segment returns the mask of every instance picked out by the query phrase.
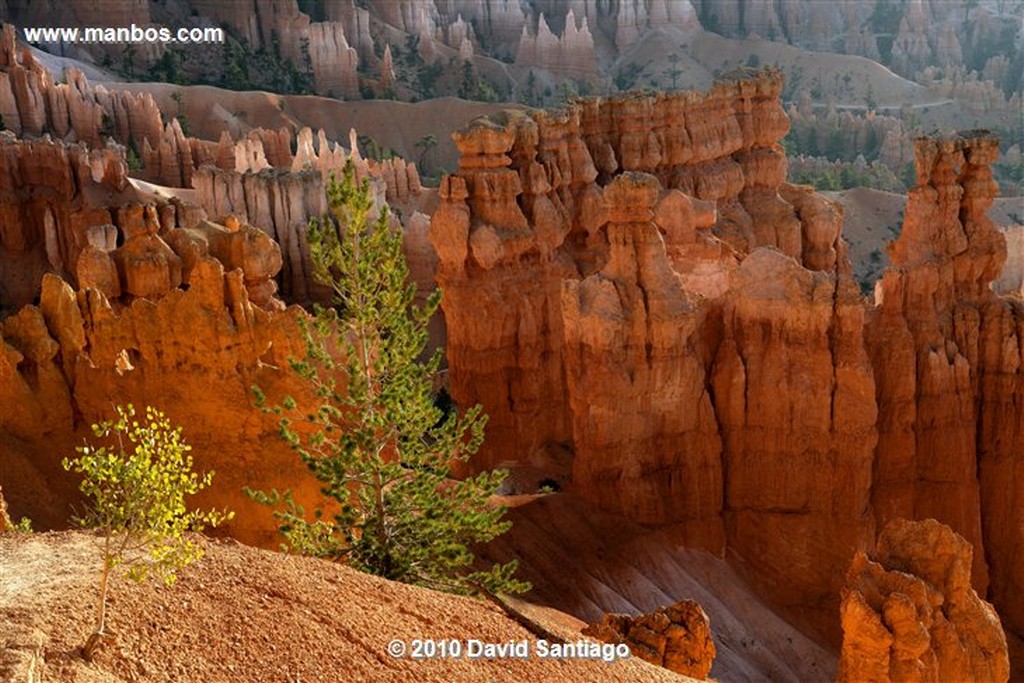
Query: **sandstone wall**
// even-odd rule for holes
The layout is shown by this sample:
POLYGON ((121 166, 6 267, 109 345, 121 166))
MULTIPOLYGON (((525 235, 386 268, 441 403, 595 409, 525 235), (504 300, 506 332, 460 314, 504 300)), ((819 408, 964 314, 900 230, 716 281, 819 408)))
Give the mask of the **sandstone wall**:
POLYGON ((917 143, 919 186, 912 191, 904 233, 893 248, 893 267, 880 285, 877 307, 864 302, 851 279, 838 207, 809 189, 785 184, 785 159, 777 143, 788 131, 775 73, 721 81, 709 92, 582 101, 556 113, 513 114, 476 121, 454 136, 462 156, 458 173, 445 177, 429 233, 439 257, 438 281, 444 289, 452 395, 461 406, 481 402, 490 417, 489 438, 476 466, 546 467, 587 500, 643 523, 673 523, 690 544, 726 554, 757 588, 806 627, 838 642, 834 618, 842 576, 854 552, 872 546, 877 519, 937 517, 974 544, 974 587, 991 597, 1012 630, 1022 630, 1012 591, 1024 584, 1017 557, 1024 542, 1011 519, 1024 482, 1014 450, 1022 439, 1021 305, 990 292, 1006 254, 1000 233, 985 216, 996 190, 989 169, 997 147, 984 133, 917 143))
POLYGON ((227 505, 240 513, 228 531, 243 540, 264 544, 272 542, 274 525, 268 512, 245 497, 242 486, 262 487, 270 480, 295 489, 312 501, 318 490, 297 458, 277 437, 276 417, 255 410, 250 388, 257 384, 275 401, 287 393, 304 396, 288 369, 288 358, 300 356, 304 349, 297 322, 302 309, 286 309, 277 297, 274 277, 283 264, 279 245, 259 229, 229 219, 224 226, 200 220, 190 227, 175 226, 173 205, 156 206, 127 203, 113 208, 95 224, 71 214, 78 221, 53 223, 62 244, 84 239, 69 267, 74 288, 46 267, 36 305, 27 305, 0 321, 0 461, 0 480, 13 507, 28 512, 41 528, 64 524, 70 513, 69 505, 78 499, 74 480, 59 465, 88 434, 88 425, 109 417, 115 404, 154 405, 164 410, 175 424, 183 425, 187 441, 194 446, 197 470, 216 469, 215 485, 198 500, 200 504, 227 505))
POLYGON ((43 273, 54 272, 69 276, 73 273, 80 252, 93 238, 93 226, 113 223, 115 201, 111 199, 122 195, 128 186, 127 169, 119 150, 102 148, 88 151, 82 146, 54 144, 47 140, 17 141, 11 132, 2 132, 0 138, 0 311, 10 313, 37 298, 43 273))

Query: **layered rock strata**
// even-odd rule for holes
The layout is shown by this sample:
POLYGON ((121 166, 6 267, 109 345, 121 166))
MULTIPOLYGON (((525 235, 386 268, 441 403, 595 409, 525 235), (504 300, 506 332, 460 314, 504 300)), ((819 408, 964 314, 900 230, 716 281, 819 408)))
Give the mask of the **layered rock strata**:
POLYGON ((314 501, 318 490, 295 455, 276 437, 276 419, 253 408, 250 387, 258 385, 275 401, 286 393, 302 397, 304 389, 288 370, 288 358, 302 356, 304 343, 296 320, 303 314, 299 308, 287 309, 273 295, 273 276, 282 263, 278 246, 260 230, 236 223, 220 226, 205 222, 193 228, 161 229, 155 208, 136 205, 118 210, 120 227, 106 226, 100 233, 114 232, 124 244, 109 251, 114 239, 101 242, 97 234, 79 256, 80 290, 51 274, 44 275, 38 305, 26 305, 0 323, 0 438, 4 444, 2 480, 13 507, 30 511, 40 527, 62 524, 69 514, 68 504, 77 500, 74 478, 62 471, 59 461, 90 435, 88 425, 109 418, 112 404, 156 405, 185 430, 185 438, 194 448, 197 471, 216 470, 215 485, 201 496, 198 504, 228 506, 239 513, 229 532, 241 539, 264 544, 272 542, 274 523, 267 510, 247 499, 241 488, 276 480, 314 501))
POLYGON ((475 466, 511 465, 565 472, 566 486, 602 507, 644 523, 672 523, 691 544, 726 554, 754 585, 816 633, 838 643, 837 625, 831 616, 852 553, 872 546, 877 519, 936 517, 976 545, 974 581, 982 595, 991 580, 990 595, 1012 630, 1022 629, 1011 592, 1024 584, 1016 558, 1024 544, 1011 520, 1023 481, 1013 449, 1022 436, 1021 306, 990 292, 1006 254, 998 231, 985 216, 995 189, 988 166, 995 158, 993 142, 984 133, 917 143, 919 186, 912 192, 905 228, 874 306, 864 303, 850 275, 838 206, 807 188, 785 184, 785 159, 777 144, 789 127, 778 102, 779 79, 769 72, 719 82, 710 92, 581 101, 560 112, 516 114, 475 121, 453 137, 462 154, 458 173, 444 177, 430 230, 444 296, 452 393, 459 405, 483 404, 490 417, 488 442, 475 466))
POLYGON ((876 454, 872 503, 880 519, 934 517, 962 535, 974 547, 973 586, 993 601, 1010 630, 1024 632, 1024 613, 1018 597, 1024 574, 1019 558, 1024 546, 1024 531, 1012 522, 1024 497, 1024 474, 1018 453, 1024 428, 1021 398, 1024 394, 1024 309, 1018 300, 997 296, 990 286, 999 276, 1006 258, 1006 240, 986 214, 998 190, 989 166, 998 157, 998 141, 987 133, 970 131, 951 138, 918 140, 915 146, 918 183, 909 194, 903 231, 890 250, 891 267, 876 288, 877 305, 867 325, 869 351, 876 369, 879 445, 876 454))
POLYGON ((965 539, 937 521, 931 519, 915 522, 894 519, 881 533, 872 557, 858 551, 848 571, 841 609, 843 640, 837 681, 843 683, 856 681, 965 680, 1005 683, 1010 674, 1006 640, 996 611, 971 588, 972 547, 965 539))

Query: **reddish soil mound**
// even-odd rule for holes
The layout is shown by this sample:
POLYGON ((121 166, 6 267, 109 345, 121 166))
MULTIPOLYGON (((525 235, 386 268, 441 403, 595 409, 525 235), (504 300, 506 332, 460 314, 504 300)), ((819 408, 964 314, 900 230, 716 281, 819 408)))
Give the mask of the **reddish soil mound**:
MULTIPOLYGON (((113 584, 109 630, 117 637, 88 664, 79 657, 78 648, 91 630, 99 561, 96 539, 82 532, 28 535, 8 534, 0 539, 0 680, 96 681, 444 681, 692 681, 634 659, 609 663, 598 660, 579 660, 525 659, 442 659, 424 661, 390 657, 386 646, 393 640, 473 638, 496 643, 536 638, 493 606, 478 600, 438 593, 369 576, 332 563, 259 550, 228 541, 203 540, 205 558, 182 571, 174 588, 153 582, 139 585, 123 580, 113 584)), ((572 642, 581 637, 553 619, 544 625, 572 642)))

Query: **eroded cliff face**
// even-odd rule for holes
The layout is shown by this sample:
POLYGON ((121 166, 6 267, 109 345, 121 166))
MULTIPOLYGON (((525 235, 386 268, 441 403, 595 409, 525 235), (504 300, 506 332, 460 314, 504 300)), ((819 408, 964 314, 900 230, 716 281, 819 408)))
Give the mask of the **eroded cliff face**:
POLYGON ((54 144, 48 140, 18 141, 10 131, 0 135, 0 156, 4 160, 0 169, 0 312, 9 313, 33 301, 39 290, 39 284, 45 272, 74 273, 79 254, 91 240, 103 240, 94 226, 114 223, 117 203, 131 197, 128 187, 127 168, 118 150, 102 148, 88 151, 83 146, 54 144))
MULTIPOLYGON (((188 228, 174 224, 174 206, 128 203, 113 207, 103 216, 52 223, 58 237, 47 258, 68 258, 66 282, 51 263, 45 267, 37 305, 25 305, 0 323, 0 432, 5 490, 16 509, 29 510, 39 526, 61 525, 67 518, 69 502, 77 500, 73 480, 59 465, 88 434, 88 425, 110 417, 112 406, 130 402, 161 407, 176 424, 185 425, 188 442, 194 445, 198 470, 216 469, 216 486, 203 494, 203 501, 241 511, 229 532, 251 542, 269 543, 274 525, 267 512, 244 496, 242 487, 282 478, 311 499, 317 492, 304 468, 276 436, 275 420, 254 410, 250 387, 256 384, 275 397, 303 390, 287 370, 287 358, 302 356, 303 347, 297 319, 304 314, 296 306, 288 310, 276 296, 275 276, 283 264, 279 245, 257 228, 229 219, 223 226, 203 220, 188 228)), ((18 143, 24 158, 37 143, 18 143)), ((19 207, 5 195, 4 209, 19 207)), ((50 143, 49 147, 66 155, 66 148, 50 143)))
POLYGON ((1009 679, 1010 671, 1006 639, 995 610, 971 588, 972 547, 964 538, 933 519, 915 522, 900 519, 891 521, 879 536, 877 547, 871 557, 858 551, 849 569, 841 607, 841 617, 844 634, 837 680, 841 683, 858 681, 967 680, 1003 683, 1009 679))
POLYGON ((474 122, 454 137, 463 155, 458 173, 445 177, 429 233, 439 257, 438 281, 444 289, 452 395, 461 406, 481 402, 490 416, 489 440, 476 466, 545 467, 578 494, 601 507, 647 524, 671 523, 691 544, 724 554, 774 603, 813 632, 838 643, 836 611, 844 571, 856 551, 872 547, 877 519, 937 517, 974 544, 974 586, 991 597, 1011 629, 1021 630, 1010 591, 1022 585, 1019 530, 1009 520, 1021 494, 1022 476, 1013 450, 1021 438, 1021 306, 990 292, 1006 254, 1000 233, 985 216, 996 189, 988 169, 997 147, 984 133, 917 143, 919 186, 912 192, 904 234, 894 247, 893 267, 879 287, 877 306, 864 301, 851 279, 838 206, 807 188, 788 185, 779 141, 788 130, 775 73, 719 82, 710 92, 582 101, 557 113, 515 114, 474 122))

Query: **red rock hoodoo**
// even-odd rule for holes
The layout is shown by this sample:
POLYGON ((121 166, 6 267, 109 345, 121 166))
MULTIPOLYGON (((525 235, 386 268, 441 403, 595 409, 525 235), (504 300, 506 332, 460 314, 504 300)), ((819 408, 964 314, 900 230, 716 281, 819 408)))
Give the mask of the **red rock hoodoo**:
POLYGON ((438 281, 444 289, 452 395, 462 405, 481 402, 490 416, 489 438, 478 464, 546 469, 588 500, 643 523, 678 525, 691 544, 725 554, 775 605, 837 643, 835 612, 843 574, 855 552, 872 546, 877 519, 936 517, 974 544, 974 587, 991 598, 1011 630, 1024 633, 1024 617, 1011 591, 1024 585, 1021 530, 1010 521, 1024 491, 1024 474, 1014 450, 1024 435, 1022 347, 1024 308, 990 291, 1006 254, 1001 234, 985 215, 996 189, 987 166, 995 159, 996 143, 983 132, 917 142, 918 186, 912 191, 905 227, 874 305, 864 301, 850 275, 839 207, 805 187, 789 185, 780 140, 788 131, 777 72, 722 79, 710 92, 582 100, 558 112, 519 113, 475 121, 454 136, 462 156, 458 172, 444 178, 430 231, 439 259, 438 281))
POLYGON ((948 527, 930 519, 915 523, 900 519, 891 521, 880 535, 873 559, 858 551, 849 569, 840 612, 844 634, 837 682, 844 683, 859 681, 986 681, 1004 683, 1010 674, 1006 640, 995 610, 971 588, 972 546, 948 527))
POLYGON ((615 614, 606 614, 600 623, 593 624, 584 629, 583 633, 609 643, 624 643, 628 645, 633 655, 652 663, 690 677, 703 680, 709 675, 717 651, 712 640, 709 620, 703 609, 695 602, 686 600, 635 618, 627 615, 615 614))
MULTIPOLYGON (((1007 255, 1004 239, 985 214, 996 191, 989 169, 998 147, 986 133, 918 141, 917 180, 875 304, 862 300, 850 274, 839 206, 806 187, 787 184, 780 74, 772 71, 728 75, 708 91, 583 100, 555 112, 515 112, 475 121, 453 136, 462 156, 457 173, 443 177, 428 229, 416 169, 402 160, 373 163, 309 130, 299 132, 294 154, 287 131, 252 131, 242 139, 198 140, 162 123, 152 98, 90 87, 74 73, 61 85, 28 56, 16 59, 9 31, 0 47, 0 114, 33 140, 0 137, 0 290, 0 424, 5 492, 13 509, 35 509, 41 525, 60 522, 75 491, 58 463, 115 401, 165 406, 218 473, 215 501, 246 511, 252 526, 233 529, 242 539, 266 541, 272 522, 240 494, 243 483, 315 491, 294 455, 277 439, 273 419, 253 413, 249 386, 288 392, 287 357, 299 353, 295 309, 284 310, 276 286, 295 301, 314 297, 302 227, 324 205, 323 176, 352 158, 361 177, 371 177, 378 200, 406 207, 407 249, 418 284, 429 286, 432 265, 443 289, 451 393, 459 405, 482 403, 490 418, 487 443, 474 467, 505 465, 550 477, 589 501, 645 525, 671 524, 689 544, 723 555, 770 601, 802 626, 839 644, 838 599, 851 558, 874 545, 876 523, 934 517, 973 545, 973 590, 992 601, 1012 638, 1024 634, 1024 528, 1014 522, 1024 501, 1024 466, 1018 452, 1024 436, 1024 306, 989 289, 1007 255), (128 177, 123 147, 96 145, 101 127, 118 141, 139 140, 151 180, 194 187, 195 204, 149 200, 128 177)), ((509 22, 506 42, 513 46, 524 24, 509 22)))

